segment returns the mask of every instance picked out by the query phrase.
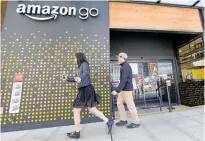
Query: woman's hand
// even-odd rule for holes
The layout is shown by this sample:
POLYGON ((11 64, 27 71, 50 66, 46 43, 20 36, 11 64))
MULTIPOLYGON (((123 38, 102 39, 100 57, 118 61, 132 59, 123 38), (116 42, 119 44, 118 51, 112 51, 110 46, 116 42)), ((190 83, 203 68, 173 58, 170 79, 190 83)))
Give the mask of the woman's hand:
POLYGON ((118 94, 115 90, 110 93, 115 96, 118 94))
POLYGON ((78 83, 78 85, 81 81, 81 79, 82 78, 78 77, 73 78, 75 79, 76 83, 78 83))

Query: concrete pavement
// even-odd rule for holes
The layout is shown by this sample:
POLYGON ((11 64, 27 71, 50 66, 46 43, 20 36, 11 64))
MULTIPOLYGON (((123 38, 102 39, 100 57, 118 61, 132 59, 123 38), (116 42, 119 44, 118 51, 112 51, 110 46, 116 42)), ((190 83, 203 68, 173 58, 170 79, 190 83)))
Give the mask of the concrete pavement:
MULTIPOLYGON (((191 109, 175 111, 170 113, 151 114, 151 115, 140 116, 141 126, 137 129, 128 129, 125 127, 114 127, 113 132, 113 141, 204 141, 204 106, 199 108, 191 108, 191 109)), ((69 139, 65 134, 73 130, 73 126, 63 126, 61 127, 47 128, 43 129, 31 130, 11 132, 1 133, 2 141, 68 141, 74 139, 69 139)), ((110 141, 110 136, 106 134, 107 130, 105 124, 102 122, 96 123, 86 124, 82 125, 81 137, 83 137, 78 141, 110 141)))

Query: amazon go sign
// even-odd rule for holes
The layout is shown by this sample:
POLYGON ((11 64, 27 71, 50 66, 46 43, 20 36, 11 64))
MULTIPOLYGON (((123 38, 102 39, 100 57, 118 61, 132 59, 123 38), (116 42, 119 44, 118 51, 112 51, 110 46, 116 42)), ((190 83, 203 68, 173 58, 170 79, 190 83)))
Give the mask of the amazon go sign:
POLYGON ((38 5, 31 5, 19 4, 16 10, 17 13, 22 14, 23 14, 28 17, 34 20, 54 20, 60 15, 65 16, 78 16, 80 19, 85 20, 89 18, 90 17, 95 17, 99 15, 99 12, 97 8, 88 8, 84 7, 77 9, 76 7, 54 6, 50 6, 46 5, 42 6, 38 5))

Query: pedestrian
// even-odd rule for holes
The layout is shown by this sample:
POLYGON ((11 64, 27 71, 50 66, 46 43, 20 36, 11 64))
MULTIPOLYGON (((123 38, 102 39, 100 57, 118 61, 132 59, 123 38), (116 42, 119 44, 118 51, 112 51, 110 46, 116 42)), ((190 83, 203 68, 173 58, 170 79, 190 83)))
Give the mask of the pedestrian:
POLYGON ((138 80, 138 94, 142 94, 140 95, 144 94, 143 87, 143 80, 139 75, 138 80))
POLYGON ((67 134, 68 137, 77 139, 80 138, 80 124, 81 118, 80 114, 82 109, 87 108, 88 108, 89 112, 99 118, 103 120, 106 124, 108 128, 108 133, 111 133, 113 124, 114 124, 114 121, 110 119, 110 120, 100 111, 96 108, 97 104, 99 104, 99 95, 95 93, 95 91, 93 86, 91 83, 89 67, 89 64, 84 53, 76 53, 75 56, 75 61, 78 66, 78 76, 73 78, 67 77, 67 81, 70 82, 75 82, 77 83, 78 91, 79 91, 77 96, 73 103, 74 123, 74 128, 75 128, 74 132, 68 133, 67 134))
POLYGON ((132 118, 132 123, 131 123, 126 127, 129 128, 138 128, 140 125, 138 116, 137 112, 133 98, 132 92, 133 90, 132 78, 133 78, 132 74, 132 70, 130 65, 129 64, 126 60, 128 57, 126 53, 120 53, 118 56, 118 62, 121 66, 120 73, 120 82, 119 86, 112 91, 111 94, 116 95, 118 94, 117 103, 118 109, 120 116, 120 121, 116 123, 116 126, 124 126, 128 124, 126 117, 126 113, 124 105, 124 101, 126 103, 132 118))

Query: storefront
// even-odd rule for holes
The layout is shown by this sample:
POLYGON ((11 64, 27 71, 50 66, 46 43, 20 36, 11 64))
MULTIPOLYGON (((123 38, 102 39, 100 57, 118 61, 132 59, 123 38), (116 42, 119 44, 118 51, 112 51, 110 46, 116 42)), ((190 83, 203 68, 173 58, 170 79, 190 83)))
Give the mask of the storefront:
MULTIPOLYGON (((204 63, 199 60, 204 58, 201 53, 203 49, 203 29, 199 9, 195 8, 168 6, 140 3, 118 2, 78 2, 29 2, 21 1, 19 2, 3 2, 3 7, 2 18, 2 70, 2 93, 1 102, 2 124, 3 130, 13 130, 64 125, 73 123, 72 118, 72 109, 71 104, 77 92, 74 84, 66 84, 62 82, 61 77, 62 73, 66 72, 70 76, 75 75, 76 68, 73 62, 75 52, 85 52, 90 62, 93 82, 97 92, 101 93, 104 102, 99 107, 108 117, 113 115, 109 84, 119 79, 119 65, 117 65, 115 56, 120 52, 126 52, 129 57, 128 62, 132 65, 135 87, 134 95, 137 102, 137 107, 141 107, 156 106, 156 102, 147 102, 157 99, 156 90, 160 83, 167 79, 171 79, 172 83, 171 88, 171 93, 172 103, 179 104, 183 104, 181 94, 186 89, 180 84, 191 72, 194 80, 203 80, 202 72, 204 63), (187 62, 192 61, 193 66, 190 70, 182 64, 187 62), (192 49, 193 52, 186 51, 187 45, 190 47, 197 45, 196 49, 192 49), (200 53, 189 60, 187 56, 200 53), (143 88, 139 87, 139 83, 143 83, 143 88), (16 78, 23 76, 22 80, 16 78)), ((82 113, 82 123, 97 121, 93 116, 89 115, 87 110, 82 113)), ((166 106, 167 97, 165 91, 163 98, 166 106)))
MULTIPOLYGON (((201 78, 196 80, 203 80, 203 69, 204 65, 203 60, 204 56, 202 53, 204 50, 202 35, 203 29, 202 24, 202 20, 200 17, 200 13, 198 9, 185 8, 179 7, 173 7, 154 5, 139 4, 133 3, 112 2, 110 5, 110 43, 111 65, 111 81, 115 82, 119 80, 119 72, 120 68, 117 64, 115 55, 119 52, 126 52, 129 57, 128 61, 131 65, 133 69, 133 74, 134 78, 133 83, 136 84, 133 94, 135 102, 138 108, 146 108, 159 107, 159 95, 156 89, 168 79, 171 79, 172 83, 170 92, 172 105, 186 104, 183 95, 181 98, 181 93, 183 94, 188 92, 182 87, 186 84, 181 84, 182 80, 181 75, 186 75, 187 72, 194 72, 196 78, 199 74, 201 78), (194 55, 199 58, 189 58, 186 66, 200 65, 199 68, 189 70, 181 68, 181 57, 178 53, 179 51, 184 52, 185 49, 188 54, 183 53, 189 57, 193 54, 201 54, 199 55, 194 55), (184 43, 189 48, 190 44, 186 42, 191 42, 191 46, 197 46, 197 49, 192 49, 193 53, 183 47, 184 43), (141 85, 139 81, 144 81, 141 85), (193 39, 197 40, 192 41, 193 39), (197 61, 199 62, 192 62, 197 61)), ((160 92, 162 93, 163 101, 163 106, 166 106, 168 100, 166 87, 162 87, 160 92)), ((200 87, 199 94, 201 103, 195 104, 200 106, 203 102, 203 84, 199 83, 200 87)))

